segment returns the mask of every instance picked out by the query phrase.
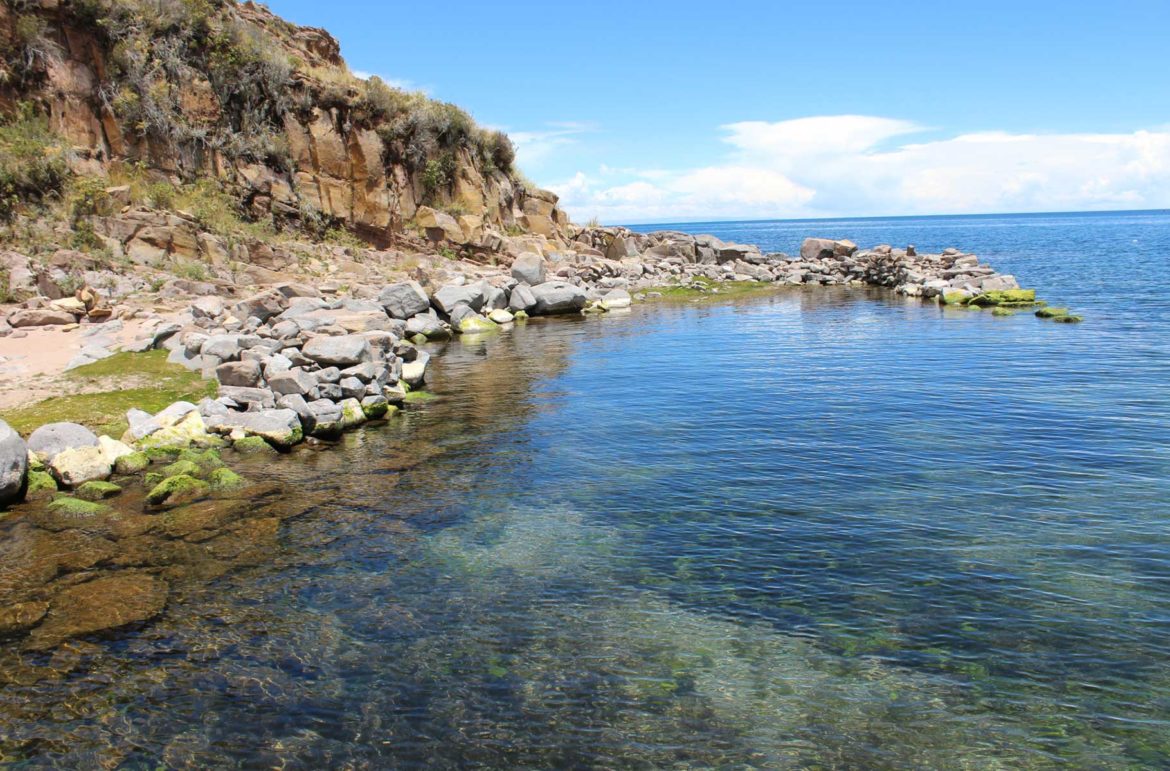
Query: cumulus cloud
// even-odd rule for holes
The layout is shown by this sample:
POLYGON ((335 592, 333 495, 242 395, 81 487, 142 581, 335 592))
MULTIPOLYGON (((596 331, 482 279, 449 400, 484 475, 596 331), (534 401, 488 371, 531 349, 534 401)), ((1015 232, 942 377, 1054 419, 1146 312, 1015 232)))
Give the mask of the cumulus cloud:
POLYGON ((932 130, 908 121, 870 116, 849 115, 812 117, 778 122, 749 121, 723 125, 723 140, 730 148, 723 162, 700 168, 644 172, 606 168, 550 186, 562 196, 562 204, 577 220, 595 216, 610 222, 660 221, 717 218, 761 218, 1149 208, 1170 207, 1170 130, 1164 127, 1124 134, 1022 134, 982 132, 910 142, 932 130))

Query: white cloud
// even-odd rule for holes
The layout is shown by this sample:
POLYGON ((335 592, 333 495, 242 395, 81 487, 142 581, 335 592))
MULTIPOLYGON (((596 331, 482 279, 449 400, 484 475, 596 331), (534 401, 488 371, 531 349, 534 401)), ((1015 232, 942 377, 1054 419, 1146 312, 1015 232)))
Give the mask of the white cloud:
POLYGON ((570 121, 548 122, 545 130, 508 132, 509 137, 515 146, 517 155, 517 165, 524 169, 539 165, 541 162, 566 146, 576 143, 579 135, 595 130, 592 124, 570 121))
POLYGON ((927 129, 906 120, 849 115, 813 117, 773 123, 754 121, 725 125, 723 141, 732 148, 722 163, 702 168, 644 172, 604 167, 594 176, 582 174, 551 188, 562 195, 562 204, 578 220, 598 215, 603 221, 622 222, 698 219, 997 212, 1170 207, 1170 130, 1163 128, 1123 134, 1021 134, 982 132, 907 143, 908 136, 925 134, 927 129))

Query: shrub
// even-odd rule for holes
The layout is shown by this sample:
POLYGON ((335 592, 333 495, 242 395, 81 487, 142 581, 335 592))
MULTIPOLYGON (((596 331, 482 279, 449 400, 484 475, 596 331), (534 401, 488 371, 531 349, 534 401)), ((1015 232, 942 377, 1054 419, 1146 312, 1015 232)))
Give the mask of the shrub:
POLYGON ((430 200, 441 190, 447 189, 453 184, 456 171, 456 161, 453 153, 445 152, 438 158, 432 159, 427 162, 422 176, 425 197, 430 200))
POLYGON ((65 150, 59 137, 52 133, 45 118, 35 114, 30 105, 22 104, 14 115, 0 125, 0 219, 11 220, 22 204, 43 201, 60 195, 68 178, 65 150))

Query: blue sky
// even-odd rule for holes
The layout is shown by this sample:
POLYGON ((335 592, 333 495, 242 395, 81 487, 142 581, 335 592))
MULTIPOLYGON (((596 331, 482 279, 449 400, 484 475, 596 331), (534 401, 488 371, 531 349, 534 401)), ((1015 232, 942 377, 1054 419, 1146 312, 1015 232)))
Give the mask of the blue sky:
POLYGON ((269 7, 294 22, 325 27, 339 39, 350 67, 461 105, 484 124, 508 130, 519 147, 520 167, 534 181, 558 191, 575 220, 597 215, 607 222, 1170 207, 1170 1, 1120 0, 1110 3, 987 0, 959 5, 934 2, 591 2, 446 2, 442 4, 274 0, 269 7))

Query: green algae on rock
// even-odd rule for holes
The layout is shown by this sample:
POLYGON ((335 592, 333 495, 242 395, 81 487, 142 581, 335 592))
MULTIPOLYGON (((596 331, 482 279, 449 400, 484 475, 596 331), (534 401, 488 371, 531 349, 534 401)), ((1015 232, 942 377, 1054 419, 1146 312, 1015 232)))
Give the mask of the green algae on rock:
POLYGON ((206 496, 210 493, 211 487, 208 483, 187 474, 181 474, 176 476, 168 477, 153 487, 146 497, 148 502, 153 505, 176 504, 190 502, 206 496))
POLYGON ((50 474, 44 471, 30 470, 28 474, 28 479, 26 495, 26 499, 31 500, 46 498, 53 496, 59 490, 56 482, 50 474))
POLYGON ((279 452, 262 438, 258 436, 247 436, 235 440, 232 445, 233 450, 242 454, 264 454, 275 455, 279 452))
POLYGON ((181 459, 161 469, 161 473, 164 478, 169 478, 184 475, 199 478, 204 476, 204 469, 199 465, 189 460, 183 460, 181 459))
POLYGON ((243 477, 226 467, 220 467, 212 470, 207 477, 207 481, 212 491, 220 492, 238 489, 244 486, 246 483, 243 477))
POLYGON ((1016 312, 1010 308, 1006 307, 997 307, 992 310, 992 316, 997 317, 1008 317, 1015 316, 1016 312))
POLYGON ((92 481, 84 484, 77 488, 75 494, 78 498, 88 501, 95 502, 118 496, 122 491, 122 487, 116 484, 105 481, 92 481))
POLYGON ((131 475, 140 473, 146 470, 151 464, 151 458, 145 452, 135 452, 128 455, 122 456, 115 461, 114 469, 116 474, 127 475, 131 475))
POLYGON ((85 518, 98 516, 111 511, 109 507, 99 503, 88 501, 73 497, 63 496, 55 499, 48 504, 49 511, 55 515, 73 518, 85 518))

